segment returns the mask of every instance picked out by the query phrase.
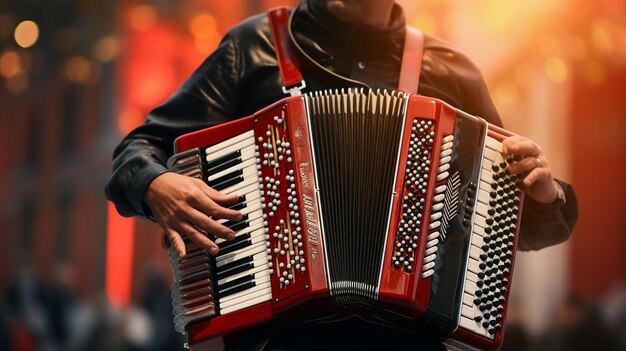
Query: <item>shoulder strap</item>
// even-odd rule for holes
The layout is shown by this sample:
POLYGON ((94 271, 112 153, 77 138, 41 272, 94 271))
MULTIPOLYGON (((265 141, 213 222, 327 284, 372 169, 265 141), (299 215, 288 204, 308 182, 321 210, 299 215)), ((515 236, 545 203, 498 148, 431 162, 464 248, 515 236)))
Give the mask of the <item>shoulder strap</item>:
POLYGON ((289 31, 289 11, 287 7, 272 8, 268 11, 268 15, 277 57, 284 93, 293 95, 300 95, 300 91, 306 86, 296 61, 292 46, 290 42, 289 31))
MULTIPOLYGON (((305 82, 298 67, 290 40, 289 33, 289 11, 287 7, 279 7, 268 10, 268 15, 276 52, 284 93, 294 95, 299 95, 301 90, 306 87, 305 82)), ((412 93, 416 94, 418 89, 422 62, 424 40, 423 33, 416 29, 407 26, 399 80, 398 89, 406 93, 412 93)))
POLYGON ((406 30, 404 50, 402 60, 398 86, 398 90, 408 93, 417 94, 418 90, 423 55, 424 41, 424 37, 422 32, 414 28, 407 26, 406 30))

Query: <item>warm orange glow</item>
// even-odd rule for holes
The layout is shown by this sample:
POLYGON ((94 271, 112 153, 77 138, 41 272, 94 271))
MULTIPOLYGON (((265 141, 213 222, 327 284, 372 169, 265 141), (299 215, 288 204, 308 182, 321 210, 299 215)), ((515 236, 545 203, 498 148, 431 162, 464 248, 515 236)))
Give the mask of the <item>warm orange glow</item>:
POLYGON ((588 49, 587 44, 584 39, 580 36, 572 36, 566 43, 567 49, 566 47, 567 53, 573 60, 582 61, 586 59, 588 55, 588 49))
POLYGON ((39 37, 39 28, 37 24, 33 21, 27 20, 19 23, 15 30, 14 35, 15 40, 18 45, 24 48, 28 48, 34 45, 37 41, 39 37))
POLYGON ((559 83, 565 81, 567 78, 568 73, 566 64, 561 58, 555 57, 551 57, 546 60, 545 66, 545 70, 548 78, 555 82, 559 83))
POLYGON ((21 72, 22 68, 22 63, 20 57, 18 53, 14 51, 10 51, 3 53, 0 57, 0 73, 3 77, 8 78, 14 77, 21 72))
POLYGON ((145 117, 142 112, 136 109, 132 108, 127 108, 118 115, 117 121, 117 127, 121 135, 126 135, 132 131, 135 128, 144 123, 145 117))
POLYGON ((71 59, 67 62, 65 69, 65 73, 67 78, 73 81, 77 82, 86 80, 90 73, 91 66, 88 60, 83 57, 79 56, 71 59))
POLYGON ((202 53, 207 55, 214 51, 217 47, 219 43, 219 37, 215 36, 207 38, 204 39, 198 38, 194 41, 196 49, 202 53))
POLYGON ((614 49, 614 45, 612 35, 612 29, 610 23, 605 19, 598 19, 594 21, 591 30, 591 41, 594 48, 597 53, 602 56, 610 56, 614 49))
POLYGON ((583 74, 586 81, 593 85, 600 85, 605 82, 606 78, 606 69, 602 62, 598 60, 593 60, 585 63, 583 70, 583 74))
POLYGON ((149 29, 156 23, 158 16, 157 12, 155 8, 149 5, 138 5, 130 9, 128 13, 128 17, 129 23, 131 28, 135 30, 142 31, 149 29))
POLYGON ((418 28, 425 33, 432 34, 436 33, 437 27, 433 18, 427 15, 419 14, 410 21, 410 25, 418 28))
POLYGON ((120 43, 118 38, 114 36, 107 36, 97 41, 94 47, 93 52, 94 56, 98 61, 103 62, 108 62, 112 60, 118 56, 120 51, 120 43))
POLYGON ((215 18, 211 14, 207 13, 201 13, 203 14, 196 15, 191 21, 189 25, 189 31, 195 38, 200 39, 204 39, 218 35, 217 34, 217 26, 215 18))
POLYGON ((130 301, 133 253, 134 225, 134 219, 121 217, 117 212, 113 204, 109 201, 107 211, 106 271, 105 276, 106 294, 110 302, 118 307, 123 307, 128 305, 130 301))
POLYGON ((530 64, 522 64, 517 66, 513 72, 513 77, 516 84, 525 89, 531 89, 536 79, 535 75, 535 71, 530 64))

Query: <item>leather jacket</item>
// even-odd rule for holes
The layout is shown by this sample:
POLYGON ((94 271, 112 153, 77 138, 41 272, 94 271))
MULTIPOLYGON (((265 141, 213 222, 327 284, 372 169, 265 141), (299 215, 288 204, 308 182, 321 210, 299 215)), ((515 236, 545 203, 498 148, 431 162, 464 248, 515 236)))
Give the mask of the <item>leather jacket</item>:
MULTIPOLYGON (((106 187, 107 196, 124 216, 150 216, 149 210, 143 201, 144 194, 153 179, 167 170, 165 164, 173 152, 173 140, 180 135, 250 115, 264 107, 285 97, 282 89, 274 47, 267 16, 262 14, 247 19, 227 33, 218 47, 167 101, 150 112, 145 123, 126 136, 115 150, 113 157, 113 173, 106 187)), ((290 30, 302 61, 301 70, 307 85, 304 92, 353 87, 392 89, 397 88, 405 31, 404 11, 396 4, 392 20, 384 30, 342 22, 330 15, 321 0, 306 0, 293 12, 290 30)), ((479 116, 496 125, 502 125, 479 70, 470 60, 447 43, 430 35, 425 35, 423 63, 418 93, 440 99, 470 114, 479 116)), ((249 331, 236 335, 229 349, 255 349, 271 338, 273 345, 292 349, 316 349, 316 345, 328 350, 326 343, 316 344, 323 335, 340 335, 345 347, 393 349, 415 344, 415 336, 406 337, 406 333, 364 325, 358 321, 345 321, 340 328, 324 326, 281 326, 249 331), (373 338, 361 338, 365 332, 373 338)), ((578 216, 577 200, 572 187, 559 181, 566 194, 566 204, 541 205, 530 199, 525 200, 519 247, 526 250, 538 249, 564 241, 569 237, 578 216)), ((440 345, 433 345, 430 349, 441 349, 440 345)), ((424 338, 424 346, 431 341, 424 338)))
MULTIPOLYGON (((143 201, 144 194, 153 178, 167 171, 165 164, 173 152, 173 140, 180 135, 250 115, 264 107, 285 97, 282 89, 273 42, 267 16, 260 14, 246 20, 228 32, 218 47, 167 101, 150 112, 145 123, 126 136, 115 150, 113 157, 113 173, 106 187, 107 198, 114 202, 119 213, 125 216, 149 216, 149 210, 143 201)), ((289 30, 302 60, 301 70, 309 91, 355 87, 394 90, 397 86, 405 32, 405 21, 403 12, 399 5, 394 6, 392 20, 386 28, 380 29, 342 22, 329 14, 322 0, 306 0, 293 12, 289 30)), ((469 59, 443 40, 425 34, 422 70, 418 93, 440 99, 470 114, 479 116, 496 125, 502 124, 479 70, 469 59)), ((570 236, 578 215, 578 208, 575 194, 571 186, 560 181, 567 198, 566 205, 540 205, 527 197, 522 218, 522 231, 519 244, 521 249, 538 249, 564 241, 570 236)))

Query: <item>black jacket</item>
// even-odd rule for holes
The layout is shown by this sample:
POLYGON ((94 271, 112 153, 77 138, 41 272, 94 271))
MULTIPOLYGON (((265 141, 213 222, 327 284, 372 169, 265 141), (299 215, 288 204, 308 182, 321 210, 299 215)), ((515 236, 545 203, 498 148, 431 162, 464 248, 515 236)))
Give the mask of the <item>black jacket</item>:
MULTIPOLYGON (((113 173, 106 187, 107 197, 114 202, 119 212, 126 216, 148 216, 149 212, 143 201, 144 192, 154 178, 167 170, 164 165, 171 154, 174 139, 183 134, 249 115, 270 104, 285 97, 282 91, 274 47, 266 15, 262 14, 248 19, 228 32, 219 46, 169 99, 150 113, 145 124, 132 131, 115 150, 113 173)), ((397 87, 405 30, 404 16, 401 7, 395 6, 392 22, 383 30, 345 23, 331 17, 320 0, 307 0, 294 12, 291 31, 299 48, 299 54, 306 58, 301 69, 308 88, 304 91, 354 87, 367 87, 393 90, 397 87)), ((337 349, 402 349, 419 344, 421 349, 438 350, 441 346, 413 334, 373 325, 354 319, 337 325, 278 325, 261 327, 233 335, 228 349, 257 350, 271 334, 269 349, 289 349, 306 350, 327 349, 332 344, 337 349)), ((496 125, 501 123, 479 70, 468 58, 440 39, 426 35, 421 78, 418 90, 420 94, 440 99, 471 114, 479 116, 496 125)), ((577 202, 572 187, 561 181, 567 197, 566 206, 541 205, 529 199, 525 203, 519 245, 521 249, 538 249, 564 241, 569 237, 578 216, 577 202)))
MULTIPOLYGON (((262 108, 285 97, 282 91, 274 47, 266 15, 262 14, 244 21, 226 34, 219 46, 169 99, 149 114, 145 124, 132 131, 116 148, 113 158, 113 173, 106 187, 107 198, 114 202, 119 213, 125 216, 149 216, 149 210, 142 200, 145 192, 153 178, 168 170, 164 165, 173 152, 173 140, 180 135, 250 115, 262 108)), ((394 9, 392 22, 384 29, 375 29, 367 26, 350 24, 337 20, 328 13, 322 1, 308 0, 297 9, 293 17, 291 31, 303 60, 301 69, 309 91, 354 87, 367 87, 394 90, 397 86, 405 32, 405 22, 402 10, 398 5, 394 9)), ((419 94, 440 99, 470 114, 479 116, 496 125, 502 124, 479 70, 468 58, 440 39, 426 35, 419 94)), ((577 199, 573 190, 567 183, 560 182, 566 194, 567 202, 565 206, 545 206, 528 199, 525 203, 519 247, 524 250, 538 249, 564 241, 570 236, 578 215, 577 199)))

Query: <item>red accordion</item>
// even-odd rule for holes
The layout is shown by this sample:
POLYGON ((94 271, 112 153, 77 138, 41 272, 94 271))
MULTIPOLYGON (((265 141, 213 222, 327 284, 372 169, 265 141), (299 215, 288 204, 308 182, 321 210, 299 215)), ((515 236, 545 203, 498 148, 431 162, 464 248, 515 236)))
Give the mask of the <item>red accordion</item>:
POLYGON ((523 198, 517 177, 506 172, 508 161, 500 152, 502 139, 512 134, 435 99, 409 94, 350 90, 321 92, 286 98, 251 116, 179 137, 175 143, 176 153, 167 164, 173 171, 203 179, 209 186, 228 194, 240 194, 239 202, 231 207, 245 214, 241 222, 220 221, 237 233, 233 241, 216 240, 221 252, 214 258, 190 241, 186 242, 188 254, 182 259, 170 247, 170 259, 174 276, 172 297, 177 330, 187 334, 190 347, 197 350, 229 333, 275 319, 309 320, 350 313, 370 315, 394 325, 425 330, 458 349, 498 349, 502 342, 523 198))

